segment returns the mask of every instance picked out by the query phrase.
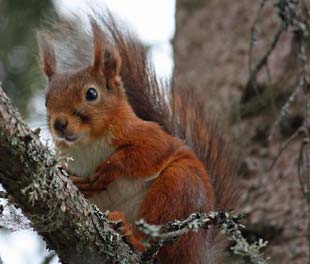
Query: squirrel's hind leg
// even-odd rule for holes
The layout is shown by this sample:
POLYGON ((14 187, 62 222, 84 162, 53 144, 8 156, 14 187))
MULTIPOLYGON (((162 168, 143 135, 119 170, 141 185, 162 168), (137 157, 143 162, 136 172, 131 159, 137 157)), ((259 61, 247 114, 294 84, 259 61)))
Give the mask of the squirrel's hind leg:
POLYGON ((145 252, 145 248, 141 242, 142 236, 141 238, 133 233, 133 229, 132 225, 127 222, 125 216, 122 212, 116 211, 112 211, 110 212, 109 212, 107 217, 110 221, 114 222, 117 226, 117 230, 120 231, 121 234, 129 239, 129 241, 134 248, 141 252, 145 252))

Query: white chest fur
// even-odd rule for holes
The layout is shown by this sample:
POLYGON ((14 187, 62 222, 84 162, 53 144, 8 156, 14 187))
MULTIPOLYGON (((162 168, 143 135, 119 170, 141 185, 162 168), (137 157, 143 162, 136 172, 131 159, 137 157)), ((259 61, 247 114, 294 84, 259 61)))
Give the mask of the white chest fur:
POLYGON ((76 147, 72 146, 71 148, 66 151, 66 153, 70 158, 68 162, 68 169, 73 175, 83 177, 87 177, 94 173, 97 167, 100 163, 108 158, 116 149, 110 145, 108 140, 102 140, 94 142, 94 143, 76 147))
MULTIPOLYGON (((123 176, 109 185, 107 189, 91 199, 102 211, 111 210, 109 211, 117 210, 123 212, 126 216, 128 222, 134 223, 139 208, 143 198, 147 190, 149 183, 152 179, 156 178, 158 174, 146 177, 142 180, 129 179, 123 176)), ((105 141, 102 141, 83 147, 70 148, 66 154, 73 159, 68 161, 68 169, 74 176, 86 177, 90 176, 101 162, 107 159, 115 150, 112 146, 105 141)))
POLYGON ((106 191, 103 191, 91 199, 99 208, 99 209, 103 211, 108 210, 112 211, 115 210, 120 211, 124 213, 128 222, 132 224, 135 222, 137 215, 139 209, 143 198, 147 190, 148 185, 146 181, 129 179, 124 177, 122 177, 109 185, 106 191))

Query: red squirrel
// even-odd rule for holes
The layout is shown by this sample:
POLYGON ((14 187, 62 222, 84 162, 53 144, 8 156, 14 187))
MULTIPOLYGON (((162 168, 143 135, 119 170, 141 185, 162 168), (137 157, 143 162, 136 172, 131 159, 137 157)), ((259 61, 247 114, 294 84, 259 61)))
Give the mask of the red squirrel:
MULTIPOLYGON (((125 29, 110 14, 106 16, 91 17, 91 34, 85 33, 88 49, 82 50, 85 44, 72 41, 75 46, 66 46, 67 50, 79 55, 77 67, 64 67, 56 60, 66 61, 66 55, 62 57, 54 51, 57 45, 67 45, 68 32, 74 37, 72 28, 75 23, 69 22, 70 30, 66 31, 67 26, 59 27, 61 34, 38 32, 41 67, 48 80, 48 86, 46 94, 46 104, 48 124, 56 147, 69 158, 67 170, 74 184, 103 211, 110 210, 109 219, 123 221, 126 234, 134 247, 141 251, 145 250, 141 242, 143 235, 134 228, 135 221, 141 219, 151 224, 163 224, 176 219, 184 219, 194 212, 207 212, 231 207, 234 195, 231 181, 235 165, 227 155, 215 128, 206 124, 202 109, 192 104, 194 100, 185 93, 173 88, 169 97, 162 89, 164 84, 158 79, 148 59, 146 49, 133 34, 125 29), (88 51, 87 63, 81 68, 81 59, 88 51)), ((159 250, 160 263, 213 263, 211 250, 214 246, 216 238, 212 231, 201 231, 184 235, 173 245, 166 245, 159 250)))

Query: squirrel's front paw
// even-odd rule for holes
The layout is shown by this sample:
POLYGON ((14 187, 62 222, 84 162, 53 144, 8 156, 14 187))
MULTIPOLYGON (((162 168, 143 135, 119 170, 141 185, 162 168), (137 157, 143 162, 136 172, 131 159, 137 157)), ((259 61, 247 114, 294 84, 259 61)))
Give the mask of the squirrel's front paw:
POLYGON ((117 177, 113 176, 111 173, 104 175, 102 173, 98 172, 89 177, 82 177, 70 176, 70 178, 73 182, 84 195, 88 198, 90 198, 102 191, 107 189, 108 185, 116 179, 117 177))
POLYGON ((98 189, 98 186, 94 185, 91 181, 91 179, 90 177, 86 177, 68 176, 77 187, 84 195, 86 198, 90 198, 101 192, 101 191, 105 189, 98 189))

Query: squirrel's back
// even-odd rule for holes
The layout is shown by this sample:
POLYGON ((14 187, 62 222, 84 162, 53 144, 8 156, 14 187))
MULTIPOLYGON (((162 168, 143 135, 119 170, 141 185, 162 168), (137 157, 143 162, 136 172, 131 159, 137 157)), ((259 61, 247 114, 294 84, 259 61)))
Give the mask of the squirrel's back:
MULTIPOLYGON (((211 176, 215 198, 215 210, 234 209, 236 200, 236 195, 233 182, 238 168, 238 163, 233 157, 231 149, 223 140, 221 131, 214 120, 206 119, 206 104, 192 91, 179 89, 170 82, 161 80, 157 77, 154 69, 149 59, 147 49, 133 33, 120 21, 105 10, 103 14, 93 11, 89 16, 89 21, 96 20, 105 34, 107 44, 119 51, 122 62, 121 76, 124 84, 126 94, 130 104, 137 116, 144 120, 153 121, 161 125, 164 130, 173 136, 180 139, 195 152, 197 156, 203 163, 207 172, 211 176)), ((92 63, 92 34, 90 29, 81 27, 82 22, 77 16, 70 19, 61 18, 52 25, 52 29, 49 34, 55 45, 57 58, 57 67, 62 70, 77 69, 92 63)), ((217 232, 213 232, 215 241, 217 232)), ((209 242, 210 246, 216 243, 209 242)))

